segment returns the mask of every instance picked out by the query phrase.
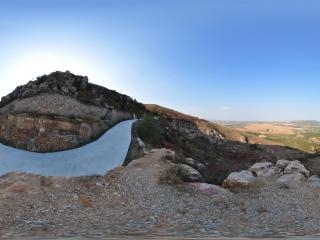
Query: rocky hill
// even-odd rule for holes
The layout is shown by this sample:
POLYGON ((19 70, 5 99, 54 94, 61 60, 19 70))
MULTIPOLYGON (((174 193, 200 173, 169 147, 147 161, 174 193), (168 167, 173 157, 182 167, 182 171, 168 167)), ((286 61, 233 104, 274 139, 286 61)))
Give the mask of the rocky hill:
MULTIPOLYGON (((287 159, 298 159, 302 160, 308 158, 309 154, 301 151, 283 146, 279 146, 272 142, 238 130, 181 113, 167 108, 152 104, 147 104, 146 108, 157 117, 155 119, 159 129, 158 131, 162 133, 162 137, 156 146, 171 148, 177 153, 177 161, 184 162, 186 158, 190 158, 204 165, 203 176, 205 181, 210 183, 219 184, 232 172, 246 169, 256 162, 263 161, 269 161, 274 162, 278 159, 284 158, 287 159)), ((150 143, 149 139, 142 136, 143 141, 150 143)))
POLYGON ((61 72, 57 71, 50 74, 39 77, 34 81, 30 81, 25 85, 19 86, 11 93, 1 99, 0 106, 0 141, 8 145, 27 150, 39 152, 46 152, 57 151, 77 147, 87 143, 97 138, 116 123, 122 120, 133 118, 134 114, 139 117, 146 111, 145 106, 127 96, 97 85, 88 82, 88 77, 75 75, 69 72, 61 72))

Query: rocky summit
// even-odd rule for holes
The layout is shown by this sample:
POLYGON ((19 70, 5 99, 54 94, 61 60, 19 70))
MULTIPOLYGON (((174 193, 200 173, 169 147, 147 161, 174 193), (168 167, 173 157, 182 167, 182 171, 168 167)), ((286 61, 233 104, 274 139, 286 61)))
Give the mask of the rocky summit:
POLYGON ((50 74, 39 77, 34 81, 30 81, 25 85, 19 86, 11 93, 1 99, 0 106, 0 141, 5 144, 18 148, 38 152, 47 152, 58 151, 77 147, 92 141, 96 139, 118 122, 123 120, 132 118, 136 115, 139 116, 145 111, 145 107, 141 104, 127 96, 97 85, 88 82, 88 78, 84 76, 75 75, 69 72, 61 72, 57 71, 50 74))

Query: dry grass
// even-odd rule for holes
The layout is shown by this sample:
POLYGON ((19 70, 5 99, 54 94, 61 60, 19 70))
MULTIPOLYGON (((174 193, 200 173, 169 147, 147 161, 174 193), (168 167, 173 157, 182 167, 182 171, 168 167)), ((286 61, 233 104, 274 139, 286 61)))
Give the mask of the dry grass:
POLYGON ((253 124, 248 124, 237 129, 239 130, 249 132, 256 132, 262 134, 295 134, 296 127, 288 126, 276 123, 255 123, 253 124))
POLYGON ((178 175, 178 167, 176 166, 170 166, 166 168, 161 172, 160 172, 159 176, 158 183, 161 184, 175 185, 183 183, 183 181, 178 175))
POLYGON ((175 119, 184 120, 194 120, 199 119, 196 117, 181 113, 177 111, 167 108, 154 104, 145 104, 145 107, 150 111, 159 114, 159 115, 175 119))

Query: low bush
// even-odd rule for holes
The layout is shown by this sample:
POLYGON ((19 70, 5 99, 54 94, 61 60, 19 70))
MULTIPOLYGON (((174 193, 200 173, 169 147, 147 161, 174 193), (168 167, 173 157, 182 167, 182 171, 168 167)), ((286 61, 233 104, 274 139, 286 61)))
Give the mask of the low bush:
POLYGON ((158 120, 156 119, 151 115, 145 115, 142 121, 138 127, 138 134, 143 141, 151 144, 155 146, 161 146, 161 143, 164 139, 164 133, 159 124, 158 120))

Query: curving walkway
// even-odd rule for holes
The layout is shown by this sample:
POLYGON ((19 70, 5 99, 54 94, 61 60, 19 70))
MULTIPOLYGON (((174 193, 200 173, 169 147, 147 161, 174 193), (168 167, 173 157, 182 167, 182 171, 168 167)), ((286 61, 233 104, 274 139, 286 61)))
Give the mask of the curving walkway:
POLYGON ((132 123, 136 120, 128 120, 119 123, 109 130, 97 140, 80 148, 58 152, 50 153, 38 153, 21 150, 10 147, 0 144, 0 175, 10 172, 25 172, 39 174, 49 176, 84 176, 96 174, 103 175, 109 170, 122 164, 127 154, 131 140, 131 131, 132 123))

